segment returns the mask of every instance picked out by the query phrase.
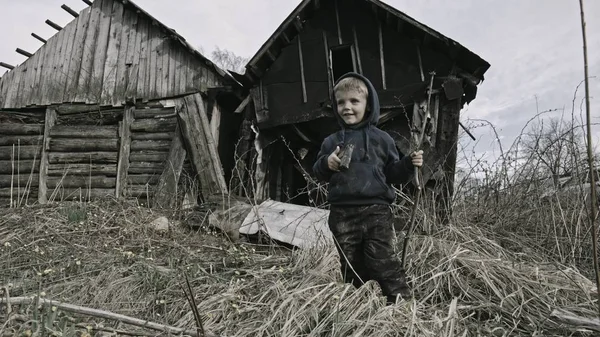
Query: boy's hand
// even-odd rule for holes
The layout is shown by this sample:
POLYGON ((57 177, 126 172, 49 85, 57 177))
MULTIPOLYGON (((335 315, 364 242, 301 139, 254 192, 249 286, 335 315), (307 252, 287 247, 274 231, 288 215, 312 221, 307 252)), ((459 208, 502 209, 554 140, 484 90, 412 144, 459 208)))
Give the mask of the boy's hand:
POLYGON ((339 172, 339 168, 341 161, 341 160, 338 156, 340 150, 339 146, 337 146, 334 152, 330 154, 330 155, 327 160, 328 168, 333 171, 339 172))
POLYGON ((411 156, 413 166, 417 167, 421 167, 423 164, 423 152, 424 151, 420 150, 410 154, 410 158, 411 156))

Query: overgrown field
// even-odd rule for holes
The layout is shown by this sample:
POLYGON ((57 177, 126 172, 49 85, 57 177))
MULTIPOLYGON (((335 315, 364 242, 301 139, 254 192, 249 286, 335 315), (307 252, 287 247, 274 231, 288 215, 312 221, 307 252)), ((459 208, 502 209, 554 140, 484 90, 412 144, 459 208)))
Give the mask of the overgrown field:
MULTIPOLYGON (((334 248, 299 251, 265 244, 231 243, 224 236, 201 225, 204 218, 200 212, 163 214, 132 204, 104 201, 84 204, 78 203, 0 210, 0 286, 5 286, 4 301, 21 297, 38 297, 119 314, 196 332, 194 316, 184 293, 187 274, 206 336, 593 336, 593 331, 560 325, 549 314, 558 307, 584 317, 595 317, 595 285, 575 268, 560 264, 514 236, 509 236, 501 243, 491 239, 497 236, 485 227, 466 221, 458 221, 429 235, 415 236, 408 252, 408 268, 415 296, 414 300, 387 307, 377 285, 371 282, 358 290, 342 283, 334 248), (172 224, 168 230, 156 229, 149 224, 161 215, 168 216, 172 224), (523 247, 518 253, 513 247, 523 247)), ((53 305, 14 304, 9 307, 0 304, 0 335, 54 334, 58 336, 105 335, 120 331, 119 335, 168 335, 164 332, 141 328, 107 319, 60 309, 53 305)))

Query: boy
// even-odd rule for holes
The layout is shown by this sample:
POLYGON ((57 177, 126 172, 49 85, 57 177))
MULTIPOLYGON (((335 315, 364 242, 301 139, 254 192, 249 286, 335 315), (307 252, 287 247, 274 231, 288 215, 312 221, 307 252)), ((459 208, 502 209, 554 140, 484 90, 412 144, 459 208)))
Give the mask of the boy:
POLYGON ((399 153, 392 138, 376 126, 380 115, 380 108, 377 93, 369 80, 358 73, 348 73, 341 77, 334 87, 333 111, 342 129, 327 137, 323 142, 313 169, 318 180, 329 182, 328 200, 330 204, 329 226, 335 239, 345 282, 354 284, 357 288, 369 280, 374 280, 378 282, 389 303, 395 303, 398 297, 405 298, 410 297, 410 291, 405 279, 405 272, 395 254, 393 246, 393 217, 390 207, 396 196, 390 183, 406 183, 413 177, 414 167, 422 165, 422 151, 412 153, 410 157, 399 153), (345 170, 340 170, 340 152, 344 145, 354 144, 349 167, 345 170))

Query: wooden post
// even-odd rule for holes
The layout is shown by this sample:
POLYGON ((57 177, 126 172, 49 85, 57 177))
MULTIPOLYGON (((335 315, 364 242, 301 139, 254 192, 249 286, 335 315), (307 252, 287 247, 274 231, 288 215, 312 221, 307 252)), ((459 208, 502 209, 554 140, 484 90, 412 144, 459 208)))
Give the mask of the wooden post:
POLYGON ((326 32, 324 31, 322 32, 324 47, 325 55, 327 70, 328 85, 329 91, 329 96, 327 96, 331 99, 333 91, 333 80, 332 71, 329 52, 329 47, 326 32))
POLYGON ((379 42, 380 60, 382 79, 382 83, 384 91, 385 90, 387 89, 386 81, 385 62, 384 55, 383 36, 381 24, 381 23, 378 19, 378 32, 379 42))
POLYGON ((163 171, 159 179, 154 197, 153 203, 154 207, 161 208, 173 208, 177 199, 177 188, 181 172, 182 172, 184 162, 187 152, 184 145, 181 134, 180 127, 177 126, 174 137, 171 143, 170 152, 163 171))
POLYGON ((31 33, 31 36, 37 39, 43 43, 45 44, 47 41, 48 40, 44 39, 38 35, 34 33, 31 33))
POLYGON ((358 70, 360 74, 363 74, 362 64, 360 56, 360 50, 357 35, 356 28, 357 27, 353 26, 354 50, 355 50, 356 58, 358 65, 358 70))
POLYGON ((303 102, 307 104, 307 95, 306 86, 305 75, 303 57, 301 40, 300 37, 302 35, 297 35, 298 52, 300 65, 301 81, 302 86, 303 102))
POLYGON ((50 20, 46 20, 45 23, 47 24, 58 31, 62 30, 63 28, 57 24, 53 22, 50 20))
POLYGON ((119 136, 120 142, 117 172, 116 188, 115 195, 117 199, 123 197, 126 186, 129 167, 129 160, 131 148, 131 132, 130 127, 134 120, 134 107, 126 107, 124 112, 123 119, 119 124, 119 136))
POLYGON ((41 156, 40 161, 39 177, 38 200, 39 204, 45 204, 48 202, 47 195, 47 175, 49 163, 49 149, 50 139, 49 135, 52 128, 55 125, 57 116, 56 110, 49 108, 46 111, 45 118, 44 135, 43 139, 41 156))
POLYGON ((64 4, 60 7, 64 10, 70 14, 74 17, 76 18, 79 17, 79 14, 75 11, 71 9, 71 8, 64 4))
POLYGON ((338 39, 338 43, 341 45, 343 43, 342 34, 341 30, 339 13, 338 4, 338 0, 334 0, 335 13, 336 17, 337 31, 338 39))
POLYGON ((0 66, 6 68, 10 70, 14 69, 15 67, 9 64, 2 62, 0 62, 0 66))
POLYGON ((215 146, 218 150, 219 146, 219 140, 220 134, 219 134, 221 119, 221 112, 219 107, 216 101, 215 101, 212 108, 212 114, 210 124, 211 133, 213 137, 215 144, 215 146))
POLYGON ((20 48, 18 48, 17 47, 16 52, 24 56, 29 57, 33 56, 33 54, 24 50, 20 48))

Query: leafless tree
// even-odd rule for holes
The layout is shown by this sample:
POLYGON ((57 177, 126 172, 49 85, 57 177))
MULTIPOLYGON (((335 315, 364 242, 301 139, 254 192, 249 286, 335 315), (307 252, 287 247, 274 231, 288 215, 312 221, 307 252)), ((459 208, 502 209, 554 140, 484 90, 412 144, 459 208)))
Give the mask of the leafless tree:
POLYGON ((227 70, 231 70, 239 73, 243 73, 245 66, 249 60, 249 59, 237 55, 233 52, 229 50, 219 48, 217 45, 215 49, 212 53, 211 56, 212 61, 216 63, 220 67, 227 70))

